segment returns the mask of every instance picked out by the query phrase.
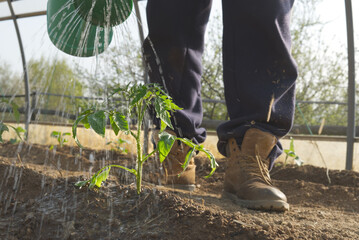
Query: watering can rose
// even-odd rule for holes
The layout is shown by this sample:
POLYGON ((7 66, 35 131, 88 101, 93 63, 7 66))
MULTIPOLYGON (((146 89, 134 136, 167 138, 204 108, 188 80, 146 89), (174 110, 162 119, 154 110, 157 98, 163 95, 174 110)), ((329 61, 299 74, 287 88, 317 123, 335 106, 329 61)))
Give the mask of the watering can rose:
POLYGON ((74 5, 76 9, 84 20, 96 26, 115 26, 120 24, 126 20, 130 15, 132 11, 133 5, 133 0, 74 0, 74 5))

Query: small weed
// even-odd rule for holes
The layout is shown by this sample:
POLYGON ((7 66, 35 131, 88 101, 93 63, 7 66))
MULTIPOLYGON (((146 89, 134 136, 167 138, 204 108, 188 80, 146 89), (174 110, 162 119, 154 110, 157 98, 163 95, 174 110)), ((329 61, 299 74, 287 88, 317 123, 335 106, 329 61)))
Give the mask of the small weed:
POLYGON ((129 142, 126 140, 124 140, 120 138, 116 141, 110 141, 106 143, 106 145, 110 145, 112 146, 112 150, 113 150, 117 151, 121 153, 126 153, 127 155, 128 151, 124 145, 124 144, 128 144, 129 142))
POLYGON ((4 142, 2 138, 3 133, 5 132, 9 132, 9 128, 15 131, 17 137, 10 139, 10 143, 14 144, 20 142, 18 141, 23 141, 23 136, 26 132, 26 130, 21 127, 15 127, 11 125, 7 124, 4 123, 0 121, 0 143, 2 143, 4 142))
MULTIPOLYGON (((51 132, 50 136, 57 139, 58 143, 58 145, 62 148, 65 143, 69 141, 64 137, 69 136, 71 136, 71 133, 67 132, 63 133, 58 131, 54 131, 52 132, 51 132)), ((50 148, 51 151, 54 147, 54 145, 51 145, 50 148)))
POLYGON ((303 162, 297 154, 296 154, 294 146, 294 140, 291 136, 290 141, 290 147, 289 149, 285 149, 284 152, 286 154, 285 163, 284 161, 284 166, 286 165, 289 158, 291 158, 296 165, 299 166, 303 165, 303 162))

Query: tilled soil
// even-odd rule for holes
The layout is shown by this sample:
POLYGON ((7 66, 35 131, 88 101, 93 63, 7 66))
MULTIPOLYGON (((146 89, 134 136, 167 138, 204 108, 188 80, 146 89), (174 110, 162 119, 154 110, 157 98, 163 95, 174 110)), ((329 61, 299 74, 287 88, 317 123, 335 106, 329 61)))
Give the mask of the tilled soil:
POLYGON ((197 189, 191 193, 158 186, 144 185, 141 195, 137 195, 132 176, 121 171, 111 170, 111 177, 102 188, 96 191, 74 187, 74 183, 80 179, 88 178, 92 172, 109 163, 133 166, 133 158, 114 151, 96 151, 88 149, 82 150, 65 146, 56 150, 49 150, 49 146, 2 144, 0 148, 0 174, 2 179, 0 183, 0 239, 177 239, 359 239, 359 173, 352 171, 329 171, 328 176, 326 169, 309 166, 298 167, 294 166, 276 167, 271 172, 274 184, 286 194, 291 207, 290 211, 283 213, 256 211, 240 207, 222 195, 222 187, 226 163, 225 159, 219 159, 219 167, 213 177, 204 180, 210 169, 207 160, 196 157, 197 173, 197 189))

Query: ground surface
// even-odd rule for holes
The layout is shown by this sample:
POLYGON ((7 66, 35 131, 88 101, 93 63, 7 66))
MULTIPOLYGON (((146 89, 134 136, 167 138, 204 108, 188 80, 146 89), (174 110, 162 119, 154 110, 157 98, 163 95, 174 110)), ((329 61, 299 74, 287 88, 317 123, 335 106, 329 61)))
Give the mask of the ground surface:
POLYGON ((141 196, 137 195, 130 176, 119 171, 111 171, 111 179, 98 192, 75 188, 73 184, 78 180, 89 176, 89 171, 95 171, 105 164, 112 163, 131 165, 131 158, 112 151, 102 152, 65 147, 56 150, 49 150, 48 146, 2 144, 0 148, 0 217, 0 239, 176 239, 359 239, 359 173, 348 171, 329 171, 331 182, 329 185, 325 169, 309 166, 297 167, 291 166, 274 168, 272 172, 274 183, 287 195, 291 208, 287 213, 275 213, 255 211, 239 207, 228 199, 222 197, 222 186, 225 168, 225 160, 218 159, 220 166, 213 177, 207 180, 202 178, 209 172, 209 165, 204 159, 196 158, 198 187, 194 193, 181 192, 159 187, 145 186, 141 196))

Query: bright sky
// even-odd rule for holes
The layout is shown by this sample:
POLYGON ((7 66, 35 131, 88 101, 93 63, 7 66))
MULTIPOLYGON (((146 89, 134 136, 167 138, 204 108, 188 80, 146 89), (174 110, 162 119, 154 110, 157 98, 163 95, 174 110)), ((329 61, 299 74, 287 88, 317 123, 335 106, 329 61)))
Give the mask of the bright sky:
MULTIPOLYGON (((46 23, 46 16, 30 17, 18 20, 27 60, 33 58, 37 58, 43 55, 51 57, 59 57, 68 59, 70 61, 74 61, 87 66, 95 66, 95 57, 86 59, 71 57, 57 50, 50 41, 47 34, 46 23)), ((323 21, 328 22, 323 33, 323 38, 334 48, 338 48, 346 45, 346 34, 345 13, 344 0, 323 0, 317 11, 323 21)), ((0 22, 0 61, 5 61, 11 65, 13 69, 20 72, 22 68, 20 52, 14 26, 12 20, 0 22)), ((20 13, 46 10, 47 0, 23 0, 13 3, 16 14, 20 13)), ((356 46, 359 46, 359 0, 352 0, 354 12, 354 26, 356 46)), ((0 3, 0 17, 9 16, 10 12, 6 1, 0 3)), ((137 32, 136 20, 133 14, 127 22, 127 29, 133 29, 137 32)), ((221 0, 214 0, 214 6, 213 11, 220 11, 221 5, 221 0)), ((141 1, 140 6, 142 14, 142 18, 145 19, 145 9, 146 1, 141 1)), ((122 31, 116 31, 120 33, 122 31)))

